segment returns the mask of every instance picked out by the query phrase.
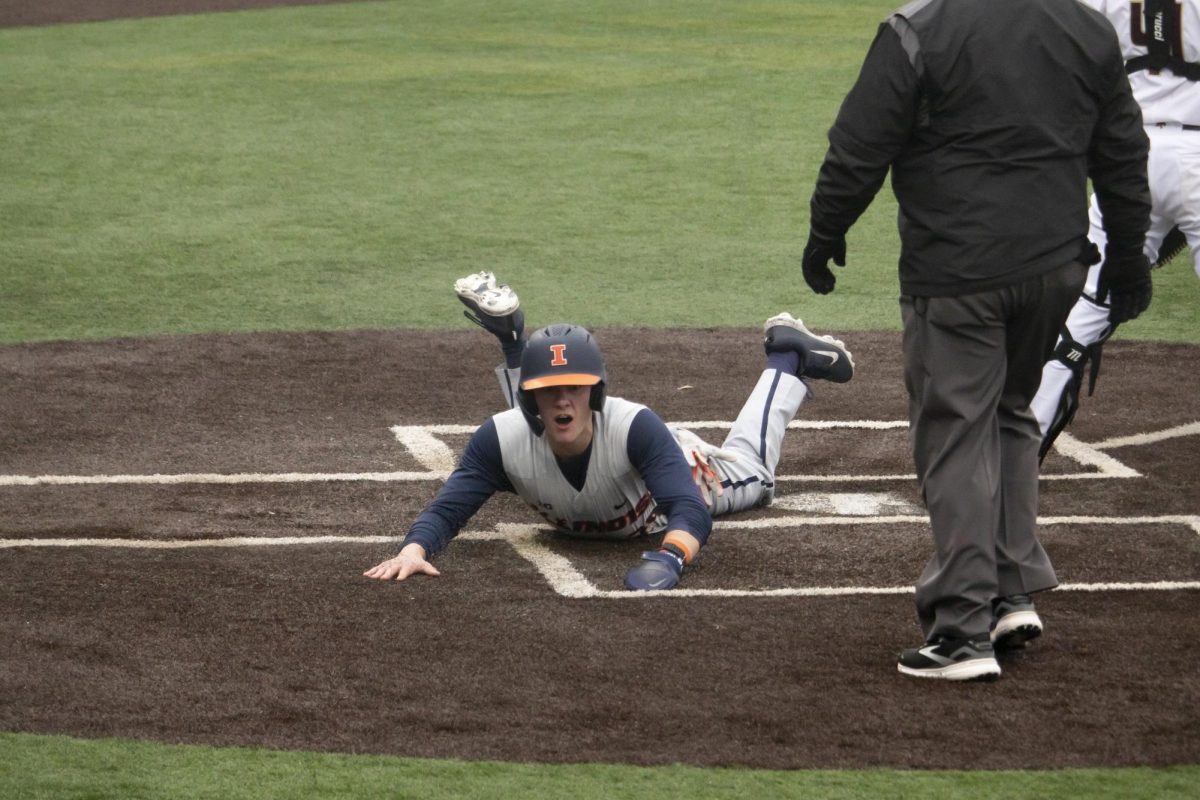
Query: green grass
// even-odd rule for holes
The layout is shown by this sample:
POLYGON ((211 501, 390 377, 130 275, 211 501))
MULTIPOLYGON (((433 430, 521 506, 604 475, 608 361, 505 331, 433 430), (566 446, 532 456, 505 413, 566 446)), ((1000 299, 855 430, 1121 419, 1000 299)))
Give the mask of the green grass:
MULTIPOLYGON (((821 328, 898 328, 895 204, 887 188, 851 233, 849 263, 834 294, 820 299, 805 288, 798 271, 809 199, 831 121, 891 0, 840 3, 706 0, 461 0, 353 4, 0 31, 0 323, 0 342, 188 332, 464 325, 447 290, 454 277, 491 268, 518 288, 538 322, 571 319, 588 325, 751 326, 785 306, 821 328)), ((1200 285, 1186 268, 1171 268, 1153 313, 1126 329, 1130 336, 1200 341, 1200 285)))
POLYGON ((1121 800, 1191 798, 1200 779, 1200 766, 1159 769, 1063 770, 1051 772, 925 772, 888 770, 791 772, 731 769, 703 769, 680 766, 645 768, 598 764, 548 765, 423 760, 386 757, 168 745, 111 739, 80 740, 61 737, 0 734, 0 796, 36 800, 169 798, 173 800, 268 800, 276 798, 321 798, 328 800, 388 797, 439 800, 454 798, 572 798, 578 800, 737 798, 800 798, 827 799, 920 797, 929 800, 969 797, 975 800, 1001 800, 1079 798, 1121 800))
MULTIPOLYGON (((849 259, 834 295, 818 299, 803 286, 798 267, 808 203, 829 125, 891 0, 717 2, 713 0, 461 0, 359 4, 0 31, 0 343, 169 333, 464 325, 448 292, 454 277, 490 268, 517 286, 538 320, 570 319, 591 325, 750 326, 785 306, 817 326, 847 329, 897 328, 895 203, 886 189, 851 233, 849 259)), ((0 796, 26 798, 503 797, 961 797, 1186 797, 1200 780, 1200 768, 1027 772, 790 772, 469 763, 226 749, 0 734, 0 796)), ((1155 305, 1123 335, 1200 343, 1200 283, 1181 258, 1157 275, 1155 305)))

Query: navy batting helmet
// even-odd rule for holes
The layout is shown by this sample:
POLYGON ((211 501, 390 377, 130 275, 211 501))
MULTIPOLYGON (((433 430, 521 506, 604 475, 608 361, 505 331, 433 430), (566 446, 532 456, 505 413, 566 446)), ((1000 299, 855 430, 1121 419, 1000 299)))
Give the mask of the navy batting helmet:
POLYGON ((606 371, 604 361, 595 338, 584 327, 568 324, 554 324, 536 331, 528 339, 522 356, 520 385, 517 392, 519 404, 531 426, 540 434, 541 426, 533 390, 555 386, 592 386, 589 404, 594 411, 602 411, 606 392, 606 371))

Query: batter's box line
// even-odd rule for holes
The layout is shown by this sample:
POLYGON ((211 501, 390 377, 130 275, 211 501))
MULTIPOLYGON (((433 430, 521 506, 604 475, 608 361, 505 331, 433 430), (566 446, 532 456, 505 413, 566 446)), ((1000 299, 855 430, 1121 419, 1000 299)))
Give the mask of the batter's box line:
MULTIPOLYGON (((297 546, 336 543, 361 544, 395 544, 398 548, 402 537, 385 535, 329 535, 299 536, 246 536, 213 538, 157 539, 118 537, 98 537, 12 538, 0 539, 0 549, 35 548, 78 548, 180 549, 297 546)), ((785 515, 746 520, 718 520, 714 522, 714 530, 782 529, 812 527, 901 524, 928 524, 928 517, 920 515, 900 515, 871 517, 855 516, 813 516, 785 515)), ((1200 537, 1200 515, 1166 515, 1146 517, 1102 517, 1080 516, 1047 517, 1038 519, 1039 525, 1092 524, 1121 525, 1174 524, 1189 526, 1200 537)), ((523 523, 500 523, 495 529, 488 531, 464 531, 456 538, 461 541, 502 541, 510 543, 543 537, 553 531, 539 524, 523 523)))
MULTIPOLYGON (((0 474, 0 487, 95 485, 274 484, 339 482, 408 482, 445 480, 455 467, 456 455, 439 436, 473 434, 477 425, 435 424, 412 426, 393 426, 390 431, 425 469, 413 471, 242 473, 108 474, 94 475, 48 474, 40 475, 0 474)), ((1193 422, 1160 431, 1114 438, 1091 444, 1083 443, 1064 431, 1054 445, 1060 453, 1082 465, 1096 468, 1090 472, 1043 475, 1042 480, 1081 480, 1141 477, 1140 473, 1106 454, 1105 450, 1150 444, 1169 439, 1200 434, 1200 422, 1193 422)), ((914 481, 914 473, 880 474, 777 475, 775 480, 782 482, 845 483, 914 481)), ((793 420, 788 427, 794 429, 824 430, 839 429, 883 430, 907 428, 907 421, 841 421, 793 420)), ((732 423, 724 421, 693 421, 676 423, 692 429, 728 429, 732 423)))
MULTIPOLYGON (((665 591, 634 592, 597 589, 568 559, 544 544, 549 530, 537 524, 500 523, 493 531, 466 531, 457 538, 467 541, 500 541, 509 545, 539 572, 557 594, 572 599, 624 599, 713 597, 726 598, 749 597, 816 597, 912 594, 912 586, 872 587, 792 587, 773 589, 695 589, 681 588, 665 591)), ((159 550, 182 549, 299 546, 336 543, 398 545, 396 536, 319 535, 315 536, 253 537, 158 540, 119 538, 0 539, 0 549, 27 548, 122 548, 159 550)), ((858 525, 887 523, 927 523, 927 518, 920 516, 899 516, 883 518, 780 517, 755 520, 717 522, 722 528, 803 527, 819 525, 858 525)), ((1112 518, 1108 517, 1052 517, 1039 520, 1040 525, 1081 524, 1184 524, 1200 536, 1200 516, 1172 515, 1157 517, 1112 518)), ((1200 589, 1200 581, 1161 581, 1157 582, 1117 582, 1061 584, 1056 591, 1164 591, 1200 589)))
MULTIPOLYGON (((456 455, 437 435, 468 434, 475 430, 474 426, 450 425, 431 425, 427 426, 393 426, 391 430, 398 441, 433 475, 445 475, 452 471, 456 462, 456 455)), ((1128 467, 1096 447, 1090 446, 1064 432, 1059 436, 1056 447, 1062 454, 1082 465, 1092 467, 1096 471, 1042 476, 1048 480, 1066 480, 1132 478, 1140 477, 1140 473, 1128 467)), ((865 420, 847 421, 825 420, 792 420, 787 427, 791 430, 833 430, 837 429, 876 430, 908 429, 908 422, 900 420, 865 420)), ((866 474, 844 474, 810 475, 784 474, 776 476, 776 482, 887 482, 916 480, 915 473, 874 475, 866 474)), ((674 423, 692 430, 727 430, 733 425, 730 421, 699 420, 674 423)), ((1162 439, 1199 432, 1185 427, 1157 433, 1162 439)))
MULTIPOLYGON (((563 555, 555 552, 544 543, 548 530, 538 525, 501 523, 492 531, 470 532, 460 535, 460 539, 479 541, 502 541, 508 543, 543 576, 556 594, 573 599, 622 599, 716 597, 814 597, 911 594, 915 591, 911 586, 891 587, 792 587, 773 589, 698 589, 678 588, 670 590, 638 592, 599 589, 563 555)), ((778 518, 746 521, 742 526, 731 522, 722 526, 728 528, 807 526, 837 524, 851 525, 878 524, 882 521, 927 523, 927 518, 918 515, 886 518, 778 518)), ((1200 516, 1173 515, 1161 517, 1116 518, 1090 517, 1052 517, 1039 520, 1042 525, 1079 524, 1184 524, 1200 535, 1200 516)), ((1158 582, 1117 582, 1060 584, 1058 591, 1104 591, 1127 590, 1160 591, 1200 589, 1200 581, 1162 581, 1158 582)))
MULTIPOLYGON (((744 530, 814 526, 840 526, 894 524, 929 524, 928 515, 850 516, 818 516, 778 515, 751 519, 718 519, 714 521, 714 529, 744 530)), ((1173 524, 1189 526, 1200 536, 1200 515, 1184 515, 1137 516, 1131 517, 1089 516, 1051 516, 1038 518, 1037 524, 1043 526, 1075 524, 1128 525, 1161 524, 1173 524)))

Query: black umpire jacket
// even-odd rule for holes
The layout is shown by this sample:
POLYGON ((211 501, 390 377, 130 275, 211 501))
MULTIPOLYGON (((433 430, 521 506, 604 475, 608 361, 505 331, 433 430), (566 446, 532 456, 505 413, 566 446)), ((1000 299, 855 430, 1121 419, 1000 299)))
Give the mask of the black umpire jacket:
POLYGON ((1139 108, 1132 96, 1115 32, 1104 16, 1074 0, 917 0, 894 13, 881 25, 853 89, 849 92, 829 133, 830 146, 811 202, 811 229, 827 237, 843 236, 872 200, 890 169, 899 207, 901 292, 918 296, 959 296, 1010 284, 1080 259, 1087 244, 1087 180, 1090 176, 1103 215, 1111 254, 1140 253, 1149 222, 1150 200, 1146 172, 1148 145, 1139 108))

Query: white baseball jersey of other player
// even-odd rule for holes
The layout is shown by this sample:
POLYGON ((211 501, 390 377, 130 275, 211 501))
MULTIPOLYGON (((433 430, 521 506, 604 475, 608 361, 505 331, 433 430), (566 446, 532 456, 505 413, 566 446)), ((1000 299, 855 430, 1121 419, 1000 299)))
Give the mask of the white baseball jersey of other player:
POLYGON ((520 409, 511 409, 494 417, 504 468, 518 495, 561 532, 592 538, 628 538, 662 531, 666 525, 665 517, 657 512, 655 503, 645 483, 628 458, 627 449, 630 427, 635 417, 645 406, 618 398, 607 398, 602 413, 592 415, 594 425, 591 455, 585 485, 578 491, 564 476, 545 436, 531 436, 528 422, 520 409))
MULTIPOLYGON (((1174 74, 1169 70, 1154 71, 1142 69, 1130 74, 1129 79, 1135 97, 1142 109, 1144 122, 1149 126, 1158 123, 1190 124, 1200 126, 1200 85, 1174 74)), ((1109 19, 1117 33, 1125 61, 1149 54, 1147 43, 1151 32, 1146 32, 1143 17, 1144 3, 1127 0, 1081 0, 1086 4, 1101 12, 1109 19)), ((1179 16, 1182 51, 1185 60, 1194 63, 1200 62, 1200 0, 1176 0, 1174 7, 1179 16)))
MULTIPOLYGON (((1142 112, 1151 146, 1148 164, 1148 176, 1152 199, 1151 225, 1146 237, 1145 253, 1152 261, 1157 260, 1162 242, 1171 228, 1177 226, 1185 234, 1196 272, 1200 276, 1200 83, 1175 74, 1169 68, 1160 70, 1139 69, 1129 74, 1131 87, 1142 112)), ((1106 16, 1114 26, 1126 61, 1146 55, 1150 36, 1143 14, 1144 3, 1112 0, 1082 0, 1106 16)), ((1177 31, 1179 39, 1172 43, 1172 52, 1182 52, 1187 63, 1200 64, 1200 0, 1177 0, 1168 7, 1173 9, 1179 24, 1165 32, 1177 31)), ((1097 341, 1107 322, 1106 311, 1091 310, 1077 315, 1076 325, 1070 325, 1076 340, 1086 344, 1097 341)), ((1091 207, 1089 237, 1103 250, 1106 240, 1099 208, 1093 195, 1091 207)), ((1098 265, 1090 271, 1084 294, 1095 297, 1099 271, 1098 265)))
MULTIPOLYGON (((1166 69, 1158 71, 1140 69, 1129 74, 1130 85, 1142 111, 1150 146, 1147 168, 1152 204, 1150 227, 1146 235, 1144 254, 1152 261, 1157 261, 1161 245, 1171 228, 1177 226, 1186 238, 1195 271, 1200 276, 1200 82, 1191 81, 1166 69)), ((1101 263, 1090 268, 1083 295, 1071 311, 1065 325, 1072 340, 1085 348, 1105 340, 1111 333, 1107 306, 1096 302, 1101 263)), ((1143 15, 1144 3, 1125 0, 1081 0, 1105 15, 1116 30, 1126 61, 1148 54, 1149 37, 1143 15)), ((1030 405, 1044 437, 1051 427, 1066 392, 1074 379, 1072 368, 1055 358, 1045 364, 1040 389, 1030 405)), ((1182 50, 1186 62, 1200 62, 1200 0, 1176 0, 1172 7, 1178 15, 1179 41, 1173 42, 1172 51, 1182 50)), ((1107 240, 1096 195, 1091 196, 1089 238, 1103 251, 1107 240)), ((1148 313, 1154 313, 1153 302, 1148 313)))

